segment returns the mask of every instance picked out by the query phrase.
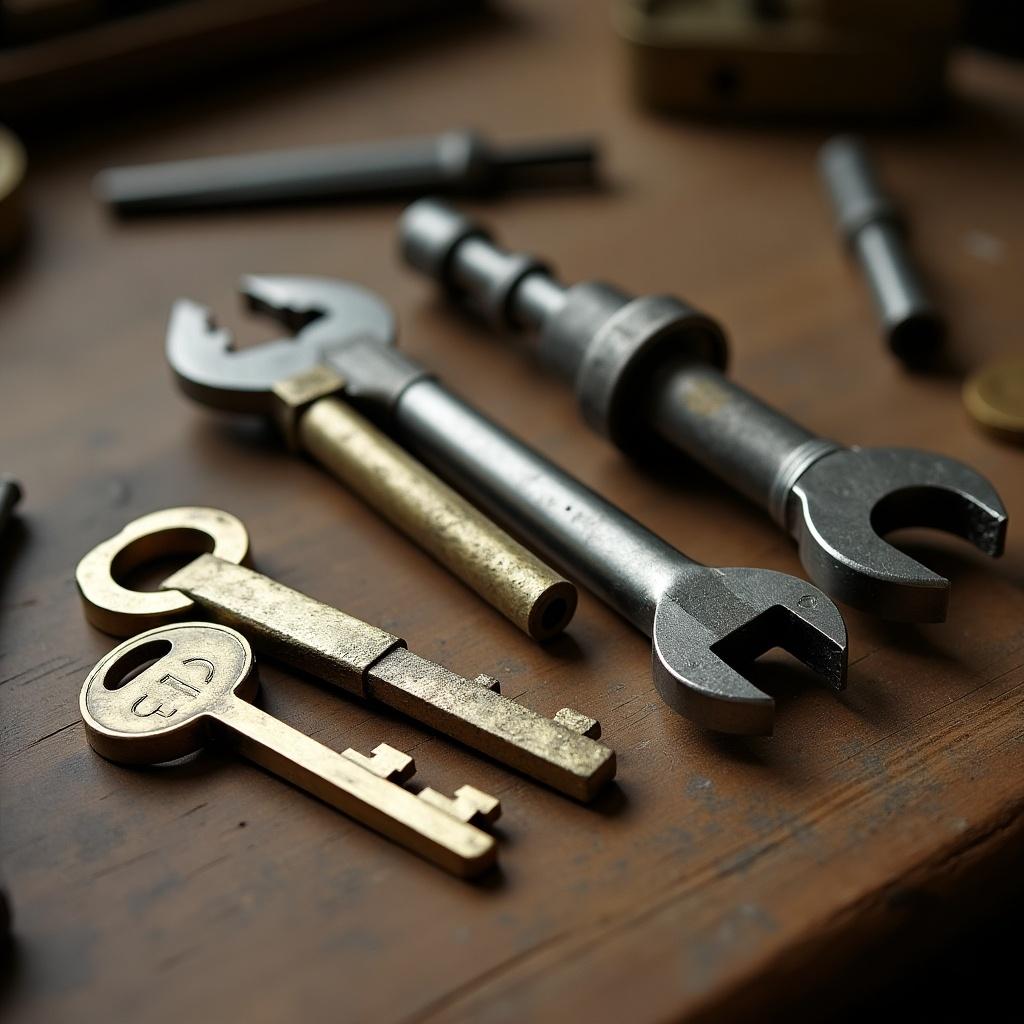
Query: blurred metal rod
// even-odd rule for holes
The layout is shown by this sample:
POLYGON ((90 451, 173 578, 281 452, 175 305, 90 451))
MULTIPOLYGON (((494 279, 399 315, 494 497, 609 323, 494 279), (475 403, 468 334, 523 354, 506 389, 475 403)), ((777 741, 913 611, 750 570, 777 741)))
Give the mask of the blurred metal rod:
POLYGON ((274 151, 104 169, 95 177, 95 195, 121 213, 142 213, 322 199, 352 199, 375 196, 417 196, 430 192, 473 193, 558 184, 584 184, 593 182, 597 150, 591 139, 566 139, 495 148, 477 133, 466 131, 377 142, 274 151))
POLYGON ((890 349, 905 363, 912 366, 927 363, 944 342, 946 330, 944 320, 930 299, 906 244, 907 230, 903 214, 880 184, 862 140, 847 136, 837 136, 823 145, 819 157, 821 174, 834 208, 838 228, 865 274, 890 349))

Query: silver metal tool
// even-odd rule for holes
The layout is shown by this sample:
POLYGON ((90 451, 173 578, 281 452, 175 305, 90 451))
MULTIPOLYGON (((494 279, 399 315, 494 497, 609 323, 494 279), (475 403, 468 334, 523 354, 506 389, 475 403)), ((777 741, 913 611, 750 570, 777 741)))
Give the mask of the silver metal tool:
POLYGON ((813 434, 729 380, 723 373, 727 346, 721 326, 686 303, 670 296, 632 296, 600 281, 563 287, 537 259, 500 250, 481 226, 437 201, 423 200, 408 208, 401 223, 402 250, 409 263, 439 281, 455 300, 466 302, 497 326, 530 334, 542 359, 572 383, 584 417, 591 427, 628 451, 659 435, 714 472, 764 509, 796 539, 805 571, 828 593, 865 611, 895 620, 942 621, 947 612, 949 581, 883 540, 888 531, 911 526, 935 527, 962 536, 991 557, 1003 551, 1007 520, 1006 510, 992 485, 969 466, 942 455, 906 448, 850 448, 813 434))
POLYGON ((388 336, 372 333, 388 320, 379 315, 336 316, 350 285, 323 279, 247 278, 244 286, 259 303, 282 318, 309 321, 318 311, 332 335, 300 333, 290 349, 282 344, 225 354, 199 319, 180 323, 170 343, 178 373, 186 369, 198 387, 222 390, 224 403, 248 388, 267 387, 285 367, 295 375, 325 364, 349 383, 348 396, 379 418, 389 418, 422 458, 481 505, 525 535, 539 549, 588 586, 653 639, 653 675, 659 691, 670 706, 710 729, 758 735, 772 731, 773 702, 737 669, 773 646, 782 646, 820 674, 837 690, 844 685, 848 641, 842 619, 832 602, 813 586, 785 574, 757 569, 710 569, 691 561, 589 489, 450 394, 417 364, 392 347, 388 336))
POLYGON ((879 183, 875 170, 862 140, 848 136, 837 136, 828 141, 819 152, 819 164, 821 175, 832 202, 838 229, 865 274, 890 349, 909 366, 926 365, 942 345, 945 335, 945 322, 927 294, 919 272, 906 245, 907 228, 904 216, 879 183))
POLYGON ((454 131, 433 136, 247 154, 105 169, 97 175, 93 188, 100 199, 125 214, 330 199, 354 199, 387 195, 413 196, 439 192, 475 193, 554 184, 575 184, 593 181, 596 149, 593 142, 582 138, 506 146, 494 146, 474 131, 454 131))
MULTIPOLYGON (((211 311, 184 299, 175 304, 168 330, 167 355, 180 387, 195 400, 224 411, 268 416, 280 426, 291 449, 305 451, 529 636, 542 641, 561 633, 572 618, 577 604, 576 588, 520 544, 363 417, 343 396, 360 388, 361 378, 346 379, 327 365, 302 362, 303 370, 293 374, 296 349, 325 352, 348 323, 363 323, 371 338, 393 333, 392 314, 373 296, 353 285, 334 287, 328 314, 311 320, 303 312, 312 300, 304 296, 305 282, 276 279, 265 287, 290 289, 292 306, 274 307, 272 312, 291 324, 297 336, 261 346, 254 354, 234 351, 229 333, 214 329, 211 311), (225 376, 234 386, 223 387, 225 376)), ((357 339, 351 355, 356 364, 375 357, 376 342, 357 339)), ((250 282, 248 296, 253 309, 266 309, 258 283, 250 282)))
POLYGON ((96 546, 78 563, 76 579, 87 619, 96 627, 119 637, 195 615, 199 609, 218 623, 241 631, 259 650, 358 697, 377 701, 580 801, 592 799, 615 774, 615 752, 598 741, 599 722, 567 707, 550 719, 500 695, 498 680, 485 675, 469 680, 407 650, 404 640, 289 588, 240 564, 248 559, 248 535, 242 522, 225 511, 199 507, 185 507, 155 512, 127 524, 116 536, 96 546), (199 555, 163 582, 161 592, 138 592, 126 589, 114 577, 158 556, 199 555))
POLYGON ((250 645, 245 637, 229 627, 186 621, 146 631, 113 649, 92 669, 81 690, 80 709, 90 745, 105 758, 124 764, 161 764, 196 753, 214 737, 233 746, 239 753, 400 844, 461 877, 474 877, 495 863, 496 841, 476 826, 500 817, 500 801, 471 786, 461 786, 453 800, 430 788, 414 794, 401 785, 416 772, 412 757, 386 744, 379 744, 368 756, 349 748, 339 754, 252 705, 260 685, 250 645))

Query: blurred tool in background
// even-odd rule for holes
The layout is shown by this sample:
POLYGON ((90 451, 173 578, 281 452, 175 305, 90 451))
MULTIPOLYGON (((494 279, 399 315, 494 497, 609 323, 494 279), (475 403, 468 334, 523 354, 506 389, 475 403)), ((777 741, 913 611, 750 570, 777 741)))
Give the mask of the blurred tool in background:
POLYGON ((819 166, 824 183, 831 200, 839 233, 860 266, 868 282, 886 340, 891 350, 909 367, 928 365, 942 345, 946 331, 945 322, 927 295, 923 282, 906 244, 907 224, 903 213, 879 183, 874 167, 862 140, 848 136, 837 136, 827 142, 819 153, 819 166))
POLYGON ((338 200, 388 196, 420 196, 426 193, 486 193, 522 188, 593 183, 597 145, 583 138, 496 147, 474 131, 453 131, 431 136, 264 152, 107 169, 96 176, 95 190, 99 198, 123 214, 331 199, 338 200))

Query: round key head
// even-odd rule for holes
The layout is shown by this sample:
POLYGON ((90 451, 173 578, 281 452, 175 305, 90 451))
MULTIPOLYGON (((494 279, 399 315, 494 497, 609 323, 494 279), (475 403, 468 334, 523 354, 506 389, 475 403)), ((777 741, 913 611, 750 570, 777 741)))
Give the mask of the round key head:
POLYGON ((99 544, 82 558, 76 570, 76 580, 87 619, 96 627, 112 635, 127 636, 190 616, 195 608, 194 602, 179 591, 167 590, 147 592, 127 590, 115 578, 157 557, 180 555, 199 555, 209 551, 222 560, 238 564, 247 564, 249 549, 248 533, 241 521, 229 513, 213 508, 187 506, 156 511, 129 522, 117 535, 99 544))
POLYGON ((236 699, 252 700, 259 687, 251 647, 243 636, 226 626, 189 622, 152 629, 116 647, 97 663, 84 684, 80 698, 80 708, 90 745, 106 758, 123 763, 158 764, 192 754, 205 746, 210 719, 226 714, 236 699))

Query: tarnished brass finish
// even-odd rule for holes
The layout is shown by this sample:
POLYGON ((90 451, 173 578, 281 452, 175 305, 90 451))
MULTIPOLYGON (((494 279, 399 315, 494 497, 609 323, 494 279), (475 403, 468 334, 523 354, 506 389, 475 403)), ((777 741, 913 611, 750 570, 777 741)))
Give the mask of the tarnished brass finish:
POLYGON ((366 687, 369 696, 525 774, 579 800, 590 801, 615 775, 615 752, 595 739, 599 732, 598 722, 570 709, 563 709, 551 719, 500 695, 485 682, 468 680, 403 648, 396 649, 368 669, 366 687))
POLYGON ((248 561, 249 539, 245 527, 237 517, 216 509, 200 507, 178 507, 155 512, 131 521, 115 536, 93 548, 80 562, 76 571, 76 579, 88 622, 110 635, 126 636, 194 614, 194 603, 181 593, 131 591, 121 586, 115 578, 160 556, 198 554, 209 551, 222 561, 240 564, 248 561))
POLYGON ((298 434, 304 449, 375 509, 527 634, 540 641, 560 634, 572 617, 578 600, 575 588, 376 428, 348 404, 334 397, 317 400, 298 421, 298 434))
POLYGON ((453 800, 428 789, 416 796, 397 783, 414 772, 413 759, 383 743, 368 757, 349 750, 340 755, 251 705, 259 687, 250 646, 242 635, 223 626, 189 622, 153 629, 121 644, 102 659, 90 673, 81 691, 80 708, 90 745, 109 760, 131 764, 157 764, 183 757, 205 747, 211 732, 234 746, 240 753, 357 820, 459 876, 472 877, 495 863, 496 841, 469 822, 494 821, 500 813, 499 801, 467 785, 460 788, 453 800))
MULTIPOLYGON (((164 581, 165 594, 173 597, 164 612, 168 621, 195 607, 222 625, 240 629, 257 648, 354 694, 376 700, 580 801, 591 799, 615 774, 615 752, 597 740, 600 728, 597 721, 571 709, 562 709, 552 720, 500 695, 498 680, 486 675, 469 680, 406 650, 403 640, 215 554, 203 554, 164 581)), ((133 556, 144 549, 150 557, 193 551, 174 546, 196 539, 178 526, 188 522, 193 530, 235 519, 211 509, 178 509, 140 519, 82 559, 77 577, 89 620, 101 628, 120 633, 131 630, 133 615, 150 627, 159 614, 148 599, 158 595, 131 593, 108 577, 127 544, 133 556), (112 611, 96 603, 108 597, 117 605, 112 611), (153 523, 153 535, 142 533, 146 522, 153 523)), ((401 765, 388 764, 387 771, 401 771, 401 765)))
POLYGON ((356 695, 367 696, 364 681, 366 671, 386 653, 405 644, 399 638, 307 596, 250 569, 229 563, 211 555, 202 555, 164 581, 162 586, 173 592, 182 592, 218 622, 242 631, 254 640, 258 648, 300 669, 356 695))

